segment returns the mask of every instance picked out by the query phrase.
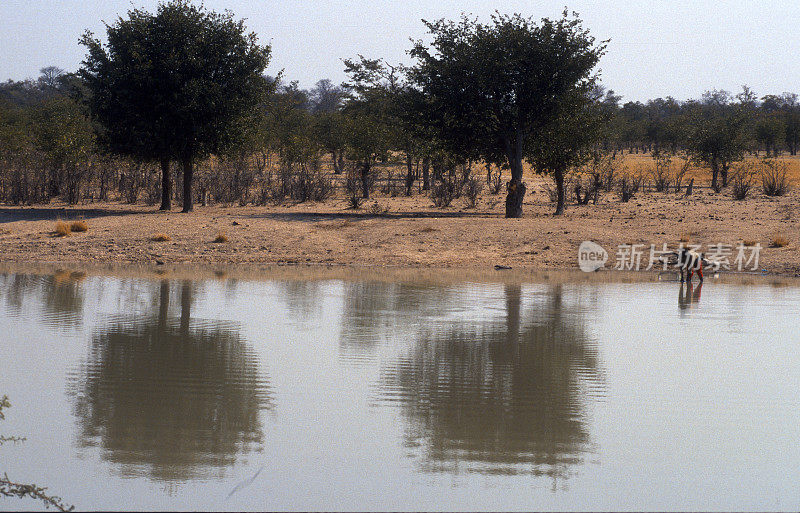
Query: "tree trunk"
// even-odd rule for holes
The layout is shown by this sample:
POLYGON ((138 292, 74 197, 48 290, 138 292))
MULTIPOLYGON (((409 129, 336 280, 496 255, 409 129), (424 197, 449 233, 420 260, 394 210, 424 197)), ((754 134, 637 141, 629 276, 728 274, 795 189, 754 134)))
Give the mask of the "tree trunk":
POLYGON ((511 169, 511 179, 507 184, 508 191, 506 201, 506 218, 518 218, 522 217, 522 204, 526 190, 526 186, 522 181, 523 174, 522 159, 523 142, 522 137, 522 132, 518 130, 513 146, 511 140, 506 140, 506 151, 511 169))
POLYGON ((406 158, 407 173, 405 181, 406 191, 406 196, 411 196, 415 177, 414 174, 413 163, 411 155, 407 153, 406 158))
POLYGON ((719 192, 720 190, 718 186, 718 181, 719 167, 717 161, 713 158, 711 162, 712 172, 712 188, 715 192, 719 192))
POLYGON ((334 174, 341 174, 342 170, 340 163, 339 157, 336 150, 332 150, 332 160, 334 172, 334 174))
POLYGON ((361 174, 362 196, 365 199, 369 199, 370 190, 369 183, 370 164, 367 162, 362 164, 361 169, 361 174))
POLYGON ((727 164, 723 163, 721 169, 722 188, 727 187, 728 183, 728 172, 729 164, 727 164))
POLYGON ((193 180, 193 163, 191 157, 183 158, 182 164, 183 170, 183 207, 182 212, 187 213, 193 211, 192 178, 193 180))
POLYGON ((160 210, 171 210, 171 205, 172 195, 171 186, 172 182, 170 174, 170 160, 167 158, 161 158, 162 182, 162 190, 160 210))
POLYGON ((556 183, 557 191, 557 203, 555 215, 563 215, 565 206, 565 199, 564 176, 563 169, 557 168, 554 171, 554 179, 556 183))
POLYGON ((423 160, 422 165, 423 188, 424 192, 430 189, 430 158, 426 156, 423 160))

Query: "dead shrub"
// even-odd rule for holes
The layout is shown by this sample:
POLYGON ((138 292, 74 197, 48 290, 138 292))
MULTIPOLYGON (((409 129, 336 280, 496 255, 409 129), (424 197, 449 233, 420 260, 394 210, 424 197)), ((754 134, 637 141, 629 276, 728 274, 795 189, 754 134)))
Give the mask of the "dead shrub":
POLYGON ((622 202, 628 202, 639 190, 643 181, 641 173, 627 172, 620 178, 619 185, 619 189, 622 202))
POLYGON ((762 189, 765 195, 770 196, 781 196, 786 194, 789 189, 789 184, 787 176, 788 165, 784 162, 780 162, 772 159, 764 159, 761 163, 761 171, 762 189))
POLYGON ((771 247, 779 248, 783 247, 788 246, 790 242, 784 235, 780 234, 776 234, 771 238, 770 243, 771 247))
POLYGON ((150 240, 156 242, 164 242, 171 241, 171 237, 168 235, 164 233, 159 233, 152 236, 150 240))
POLYGON ((463 193, 466 199, 466 204, 468 208, 475 208, 477 204, 477 201, 482 191, 484 186, 483 182, 474 176, 470 175, 464 180, 463 187, 463 193))
POLYGON ((443 208, 449 206, 456 197, 460 196, 461 190, 459 181, 451 174, 448 174, 443 176, 440 180, 436 180, 433 185, 430 192, 430 196, 433 201, 435 206, 439 208, 443 208))
POLYGON ((71 233, 71 229, 69 224, 63 221, 57 221, 55 227, 54 235, 61 237, 69 236, 71 233))
POLYGON ((652 157, 654 161, 654 166, 651 170, 650 173, 656 192, 664 192, 668 190, 670 182, 672 181, 671 163, 672 161, 671 157, 668 153, 660 152, 654 152, 652 157))
POLYGON ((215 243, 227 243, 229 240, 227 236, 223 233, 219 232, 216 237, 213 241, 215 243))
POLYGON ((70 224, 70 228, 71 232, 87 232, 89 227, 85 220, 80 220, 78 221, 74 221, 70 224))
POLYGON ((755 172, 750 164, 742 163, 734 168, 731 183, 732 188, 731 188, 734 199, 740 201, 746 199, 751 191, 753 184, 753 179, 755 172))

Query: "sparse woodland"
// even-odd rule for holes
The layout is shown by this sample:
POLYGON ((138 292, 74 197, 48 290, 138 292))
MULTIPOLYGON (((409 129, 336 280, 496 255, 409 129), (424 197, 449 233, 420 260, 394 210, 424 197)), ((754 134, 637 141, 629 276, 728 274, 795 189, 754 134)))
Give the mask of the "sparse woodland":
POLYGON ((461 198, 468 209, 480 196, 506 194, 506 217, 521 217, 526 184, 536 172, 544 177, 557 214, 570 204, 593 204, 603 197, 625 202, 642 190, 691 194, 692 188, 707 187, 745 201, 756 190, 768 195, 785 195, 794 172, 783 157, 797 155, 800 144, 800 101, 795 93, 759 96, 746 87, 737 95, 715 90, 687 102, 664 97, 643 103, 626 101, 601 85, 594 67, 605 51, 574 15, 538 22, 521 17, 496 15, 487 25, 468 19, 428 23, 432 45, 416 44, 409 52, 414 62, 410 68, 360 56, 344 61, 349 80, 339 86, 323 78, 309 91, 284 78, 265 75, 271 52, 229 14, 222 15, 176 0, 160 5, 157 13, 135 10, 110 27, 106 45, 86 33, 87 58, 82 68, 69 73, 55 67, 42 68, 39 79, 0 83, 0 202, 11 205, 45 204, 57 200, 72 204, 105 201, 148 204, 170 209, 174 200, 190 212, 194 203, 256 205, 341 199, 356 210, 373 196, 427 195, 432 206, 444 207, 461 198), (168 42, 159 40, 142 50, 140 37, 168 17, 181 27, 185 38, 168 38, 187 55, 191 65, 159 52, 168 42), (238 50, 220 57, 196 42, 211 34, 238 50), (549 70, 571 70, 556 83, 535 68, 541 60, 549 70), (519 54, 508 56, 509 41, 519 54))

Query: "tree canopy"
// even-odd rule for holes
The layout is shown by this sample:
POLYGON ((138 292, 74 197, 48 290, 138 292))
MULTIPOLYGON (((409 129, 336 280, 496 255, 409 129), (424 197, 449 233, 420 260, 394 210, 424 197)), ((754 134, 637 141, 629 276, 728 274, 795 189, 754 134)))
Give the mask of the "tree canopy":
POLYGON ((158 5, 156 14, 139 9, 129 10, 127 18, 106 26, 107 42, 105 46, 88 31, 81 40, 88 52, 80 73, 90 91, 88 102, 93 115, 103 128, 100 135, 112 151, 146 160, 161 160, 163 173, 162 208, 169 209, 169 160, 181 161, 184 175, 184 212, 192 209, 191 181, 193 160, 215 152, 219 152, 239 137, 239 119, 259 103, 269 84, 263 75, 270 58, 271 47, 259 45, 255 33, 247 33, 243 21, 235 21, 230 11, 223 14, 208 11, 185 0, 172 0, 158 5))
POLYGON ((605 42, 596 43, 575 14, 571 16, 565 11, 560 19, 552 20, 545 18, 539 23, 517 14, 510 16, 495 14, 487 25, 465 17, 458 22, 443 20, 425 23, 433 37, 430 47, 418 41, 410 52, 417 62, 411 71, 412 81, 425 97, 426 121, 437 128, 438 136, 458 154, 470 153, 489 162, 497 162, 504 158, 510 166, 512 174, 506 208, 506 217, 520 217, 525 188, 522 179, 522 163, 529 142, 562 111, 564 99, 597 78, 591 74, 605 50, 605 42))

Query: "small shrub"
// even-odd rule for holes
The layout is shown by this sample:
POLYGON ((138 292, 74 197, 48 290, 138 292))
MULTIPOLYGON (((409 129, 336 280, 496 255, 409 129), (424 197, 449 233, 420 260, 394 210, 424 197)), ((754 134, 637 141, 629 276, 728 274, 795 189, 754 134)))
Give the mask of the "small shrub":
POLYGON ((642 181, 642 177, 640 174, 626 173, 620 180, 619 185, 620 193, 622 202, 628 202, 640 189, 642 181))
POLYGON ((779 248, 787 246, 790 242, 786 237, 781 234, 777 234, 771 238, 770 245, 773 247, 779 248))
POLYGON ((88 225, 85 221, 81 220, 79 221, 74 221, 70 224, 70 228, 71 232, 84 232, 88 231, 88 225))
POLYGON ((388 208, 385 208, 381 206, 378 202, 378 201, 373 202, 368 209, 368 212, 372 215, 379 215, 388 212, 388 208))
POLYGON ((732 188, 732 193, 735 200, 743 200, 747 198, 752 188, 754 171, 746 164, 743 164, 734 170, 731 182, 732 188))
POLYGON ((429 226, 426 226, 421 229, 420 230, 421 233, 429 233, 439 231, 439 230, 433 227, 429 226))
POLYGON ((743 240, 743 245, 749 247, 755 246, 757 243, 757 241, 756 240, 748 239, 747 240, 743 240))
POLYGON ((171 240, 171 238, 169 235, 162 233, 158 233, 151 237, 151 241, 158 242, 166 242, 171 240))
POLYGON ((443 180, 437 180, 433 185, 430 192, 430 196, 436 207, 441 208, 449 206, 452 202, 460 193, 457 181, 451 177, 443 177, 443 180))
POLYGON ((762 189, 765 195, 770 196, 781 196, 786 194, 789 189, 789 184, 787 176, 787 163, 778 161, 765 159, 762 163, 761 168, 762 189))
POLYGON ((680 235, 679 242, 683 243, 687 243, 691 241, 691 233, 683 233, 680 235))
POLYGON ((466 199, 467 208, 475 208, 478 198, 482 191, 484 186, 483 182, 474 176, 470 176, 465 179, 463 186, 463 192, 466 199))
POLYGON ((656 192, 664 192, 668 190, 669 185, 672 180, 671 165, 671 158, 669 154, 661 152, 654 152, 653 155, 654 163, 654 167, 650 172, 656 192))
POLYGON ((61 237, 69 236, 71 232, 71 229, 69 224, 63 221, 57 221, 55 227, 55 235, 61 237))
POLYGON ((229 240, 227 236, 224 233, 220 232, 213 241, 215 243, 227 243, 229 240))
POLYGON ((363 198, 361 177, 358 172, 354 167, 348 168, 345 180, 345 194, 350 208, 356 209, 360 208, 363 198))

